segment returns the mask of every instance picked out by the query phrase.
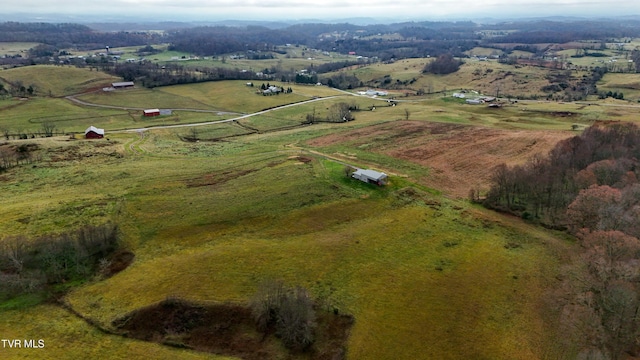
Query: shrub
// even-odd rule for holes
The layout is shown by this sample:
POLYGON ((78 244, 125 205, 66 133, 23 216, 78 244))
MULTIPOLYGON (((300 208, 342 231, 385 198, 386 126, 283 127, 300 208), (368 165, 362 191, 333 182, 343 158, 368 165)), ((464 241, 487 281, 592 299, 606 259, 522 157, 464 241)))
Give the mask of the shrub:
POLYGON ((301 350, 307 349, 314 342, 315 318, 315 313, 312 300, 306 290, 302 287, 288 288, 279 279, 263 282, 249 304, 255 321, 259 331, 267 332, 271 328, 275 328, 276 333, 282 340, 284 345, 290 349, 301 350))

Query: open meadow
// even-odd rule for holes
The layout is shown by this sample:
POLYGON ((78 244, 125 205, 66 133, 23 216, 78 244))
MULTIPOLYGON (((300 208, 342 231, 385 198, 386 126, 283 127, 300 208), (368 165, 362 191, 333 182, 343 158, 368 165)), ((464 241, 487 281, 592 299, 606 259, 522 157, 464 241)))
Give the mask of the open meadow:
POLYGON ((31 66, 14 68, 0 71, 0 79, 15 85, 20 84, 26 87, 32 86, 36 95, 54 97, 60 97, 75 94, 93 89, 98 89, 109 86, 113 82, 121 80, 116 77, 88 68, 81 69, 71 66, 37 65, 39 66, 31 66))
MULTIPOLYGON (((303 286, 318 303, 318 310, 354 316, 342 358, 351 359, 540 359, 572 357, 573 352, 558 343, 557 316, 548 306, 548 296, 556 286, 573 239, 562 233, 480 207, 464 199, 472 187, 486 192, 494 166, 504 162, 512 166, 551 149, 557 142, 600 120, 635 120, 636 107, 627 102, 609 100, 580 103, 505 100, 500 108, 469 104, 444 94, 417 96, 373 98, 320 86, 278 84, 293 89, 292 93, 265 97, 242 81, 224 81, 143 89, 83 92, 112 79, 92 70, 66 76, 63 67, 1 70, 1 78, 16 82, 35 71, 49 74, 40 84, 55 96, 0 100, 0 128, 35 131, 48 121, 67 131, 82 132, 89 124, 106 128, 106 138, 94 140, 67 136, 2 139, 2 154, 20 150, 31 155, 0 173, 0 223, 3 244, 16 237, 27 243, 47 234, 59 234, 88 225, 117 224, 120 246, 132 259, 111 276, 92 276, 0 301, 0 333, 5 338, 44 339, 44 349, 0 349, 0 358, 103 359, 139 358, 220 359, 230 358, 199 351, 180 342, 189 323, 167 332, 168 341, 151 337, 147 342, 123 335, 121 323, 134 322, 132 313, 169 300, 182 299, 199 304, 247 304, 265 280, 280 279, 289 286, 303 286), (364 183, 347 176, 348 166, 387 172, 390 181, 385 187, 364 183), (340 102, 350 105, 353 122, 302 124, 310 113, 324 119, 340 102), (140 115, 143 108, 173 109, 173 115, 146 120, 140 115), (81 103, 60 97, 76 94, 81 103), (72 85, 63 85, 63 76, 72 77, 72 85), (233 119, 228 122, 178 126, 233 119), (121 131, 155 126, 145 131, 121 131)), ((458 74, 436 76, 419 73, 428 59, 415 59, 354 69, 359 77, 370 79, 416 80, 412 87, 439 90, 474 89, 491 95, 498 90, 515 94, 543 84, 542 74, 529 67, 515 69, 493 62, 467 62, 458 74)), ((288 353, 281 344, 269 340, 263 358, 316 359, 312 353, 288 353)), ((622 79, 605 78, 606 84, 621 84, 622 79)))

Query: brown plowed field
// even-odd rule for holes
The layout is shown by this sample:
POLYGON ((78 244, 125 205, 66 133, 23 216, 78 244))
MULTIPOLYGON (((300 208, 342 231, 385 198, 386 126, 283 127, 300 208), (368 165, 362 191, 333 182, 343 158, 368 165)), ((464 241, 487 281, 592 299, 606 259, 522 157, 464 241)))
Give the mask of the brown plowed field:
POLYGON ((479 186, 481 190, 487 190, 491 174, 496 165, 503 163, 510 165, 520 164, 536 153, 546 154, 558 141, 576 135, 571 132, 528 130, 507 130, 464 125, 415 121, 397 121, 355 130, 345 133, 328 135, 311 141, 310 145, 320 147, 341 144, 356 148, 366 144, 369 151, 373 151, 422 165, 430 169, 429 175, 419 181, 430 187, 440 190, 449 195, 457 197, 466 197, 470 189, 479 186))

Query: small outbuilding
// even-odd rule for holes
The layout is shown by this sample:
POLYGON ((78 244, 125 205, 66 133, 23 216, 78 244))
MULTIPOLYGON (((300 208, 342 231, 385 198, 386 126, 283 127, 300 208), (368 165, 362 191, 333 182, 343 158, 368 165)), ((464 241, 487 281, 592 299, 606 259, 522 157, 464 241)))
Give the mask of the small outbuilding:
POLYGON ((147 109, 143 111, 143 115, 146 117, 160 116, 160 110, 158 109, 147 109))
POLYGON ((105 133, 104 129, 100 129, 93 126, 91 126, 85 130, 85 138, 88 139, 98 139, 103 138, 105 133))
POLYGON ((130 81, 126 82, 116 82, 112 83, 112 87, 115 89, 121 89, 134 87, 134 82, 130 81))
POLYGON ((352 173, 352 177, 361 181, 368 183, 375 184, 381 186, 386 185, 388 177, 385 173, 379 172, 372 170, 357 169, 356 171, 352 173))

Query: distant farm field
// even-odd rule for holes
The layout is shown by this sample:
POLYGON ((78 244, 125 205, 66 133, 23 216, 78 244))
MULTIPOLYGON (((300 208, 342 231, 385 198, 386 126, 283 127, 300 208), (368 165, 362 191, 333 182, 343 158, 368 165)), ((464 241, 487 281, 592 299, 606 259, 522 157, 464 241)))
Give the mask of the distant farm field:
POLYGON ((39 43, 27 42, 0 42, 0 55, 10 55, 8 56, 20 55, 22 56, 28 50, 40 44, 39 43))
POLYGON ((372 81, 380 83, 410 82, 407 87, 416 91, 422 89, 425 93, 444 92, 462 89, 479 91, 481 94, 494 96, 500 94, 504 96, 520 97, 543 96, 542 87, 549 84, 545 71, 533 66, 523 66, 516 68, 505 64, 501 64, 494 60, 488 61, 480 61, 476 59, 466 59, 458 72, 446 75, 423 74, 422 71, 427 64, 434 60, 429 58, 400 60, 390 64, 377 64, 352 70, 354 74, 363 81, 372 81))
POLYGON ((70 95, 89 90, 108 86, 112 83, 120 79, 98 71, 93 71, 89 68, 82 69, 71 66, 55 66, 39 65, 37 66, 27 66, 5 70, 0 72, 0 78, 14 85, 21 84, 26 87, 33 86, 36 94, 42 96, 63 96, 70 95))
POLYGON ((627 74, 607 73, 603 78, 598 85, 598 89, 602 92, 607 92, 609 91, 619 93, 623 93, 625 99, 635 101, 640 101, 640 74, 627 74))

